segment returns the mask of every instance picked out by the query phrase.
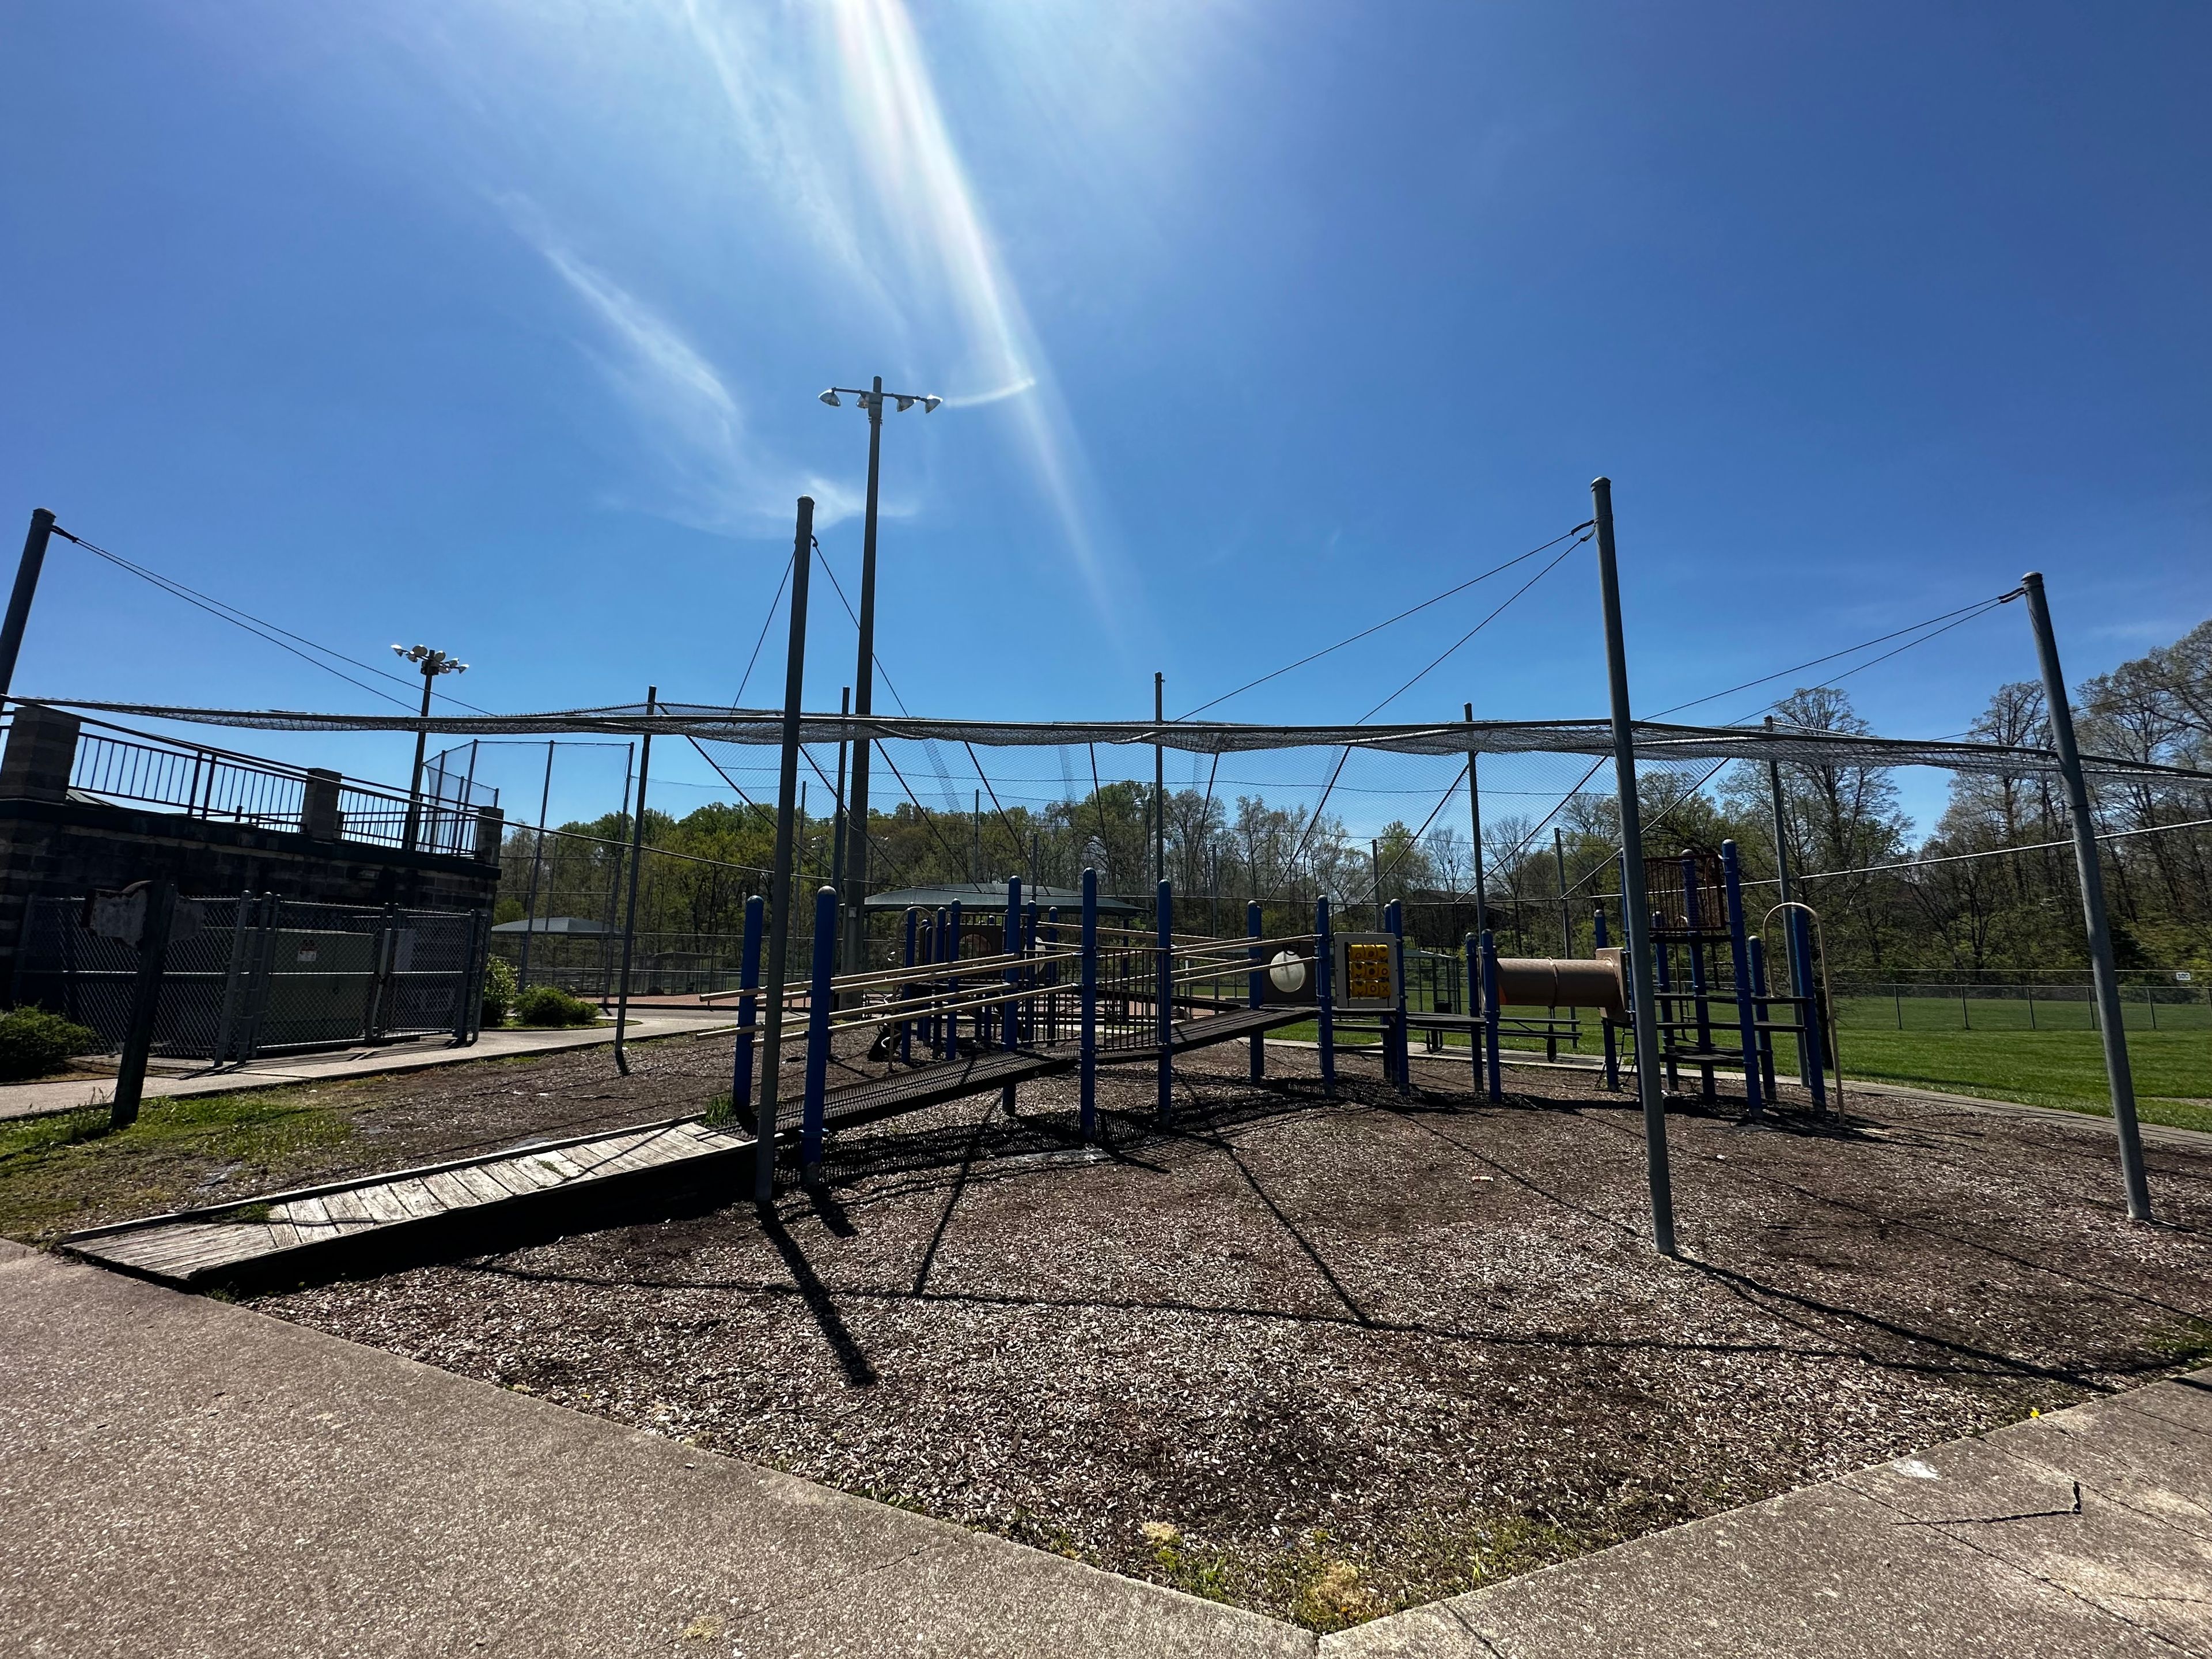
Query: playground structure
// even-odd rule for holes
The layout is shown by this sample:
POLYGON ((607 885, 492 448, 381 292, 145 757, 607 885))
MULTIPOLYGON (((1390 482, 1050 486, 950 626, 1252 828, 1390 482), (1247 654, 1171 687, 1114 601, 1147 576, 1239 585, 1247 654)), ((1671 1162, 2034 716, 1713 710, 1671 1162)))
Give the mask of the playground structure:
MULTIPOLYGON (((1800 1080, 1823 1108, 1836 1048, 1820 975, 1817 917, 1790 895, 1752 927, 1732 847, 1673 864, 1644 857, 1638 764, 1748 762, 1873 768, 1908 765, 2062 778, 2069 810, 2130 1215, 2150 1215, 2085 775, 2197 781, 2190 769, 2078 753, 2039 577, 1980 603, 1976 614, 2025 596, 2044 672, 2053 745, 1883 738, 1837 729, 1664 725, 1631 717, 1608 482, 1593 483, 1594 517, 1541 548, 1595 540, 1612 710, 1604 720, 1422 723, 1343 726, 1271 726, 1165 716, 1157 684, 1152 721, 1000 722, 875 715, 864 699, 832 716, 806 714, 802 697, 813 502, 801 497, 792 556, 785 698, 780 711, 668 703, 650 691, 643 706, 504 715, 362 716, 72 702, 58 707, 241 727, 448 734, 601 734, 639 742, 629 847, 616 1046, 621 1067, 652 738, 779 746, 770 891, 747 902, 732 1109, 758 1124, 756 1197, 769 1198, 782 1121, 781 1048, 802 1008, 805 1074, 796 1129, 802 1164, 817 1164, 830 1127, 998 1088, 1011 1104, 1020 1080, 1070 1069, 1080 1076, 1086 1135, 1098 1066, 1147 1062, 1157 1067, 1160 1114, 1171 1115, 1176 1054, 1244 1037, 1262 1078, 1267 1032, 1312 1021, 1326 1089, 1334 1088, 1339 1031, 1377 1036, 1385 1073, 1408 1091, 1413 1029, 1433 1053, 1464 1032, 1480 1093, 1496 1100, 1505 1037, 1579 1043, 1583 1010, 1596 1013, 1608 1085, 1632 1065, 1643 1115, 1656 1246, 1674 1250, 1664 1119, 1667 1090, 1694 1070, 1701 1098, 1715 1099, 1720 1067, 1740 1071, 1750 1116, 1773 1104, 1778 1036, 1794 1038, 1800 1080), (1454 953, 1407 950, 1403 902, 1383 902, 1380 852, 1375 860, 1376 933, 1338 934, 1323 887, 1311 932, 1267 935, 1256 915, 1241 939, 1174 932, 1175 890, 1165 873, 1165 751, 1221 756, 1299 748, 1340 751, 1291 862, 1295 865, 1344 766, 1356 752, 1462 759, 1475 823, 1474 909, 1483 908, 1474 762, 1485 752, 1595 757, 1583 781, 1612 761, 1618 822, 1621 940, 1610 944, 1598 908, 1591 959, 1575 958, 1562 882, 1563 957, 1501 959, 1486 926, 1454 953), (902 744, 1091 749, 1111 744, 1152 750, 1152 930, 1101 923, 1091 868, 1078 915, 1023 903, 1011 881, 998 938, 978 946, 958 905, 903 913, 896 966, 873 964, 866 948, 871 891, 817 890, 804 991, 793 983, 803 902, 794 891, 793 822, 801 752, 812 744, 849 745, 858 775, 875 750, 912 797, 892 748, 902 744), (831 1090, 832 1035, 865 1023, 892 1075, 831 1090), (1771 984, 1765 936, 1780 917, 1783 983, 1771 984), (1522 996, 1546 1012, 1508 1014, 1522 996)), ((46 533, 67 534, 38 514, 0 650, 0 668, 12 664, 46 533)), ((865 871, 870 823, 855 804, 854 870, 865 871)))
MULTIPOLYGON (((1096 1138, 1097 1079, 1102 1066, 1152 1066, 1159 1122, 1173 1121, 1176 1056, 1239 1040, 1249 1045, 1249 1081, 1266 1082, 1268 1033, 1312 1024, 1323 1096, 1334 1095, 1346 1035, 1372 1034, 1382 1074, 1404 1096, 1413 1092, 1411 1033, 1464 1036, 1476 1094, 1500 1103, 1506 1038, 1558 1039, 1585 1009, 1600 1018, 1605 1087, 1618 1091, 1621 1060, 1635 1065, 1634 1006, 1620 951, 1602 943, 1593 959, 1500 958, 1491 935, 1468 935, 1458 957, 1408 950, 1400 904, 1387 905, 1380 933, 1338 931, 1328 899, 1317 901, 1312 932, 1267 936, 1255 901, 1242 939, 1176 933, 1173 884, 1161 882, 1151 930, 1102 921, 1097 872, 1086 870, 1074 914, 1023 900, 1018 878, 1007 883, 998 937, 989 937, 964 915, 962 902, 902 913, 901 966, 843 975, 833 972, 838 895, 818 888, 809 977, 787 988, 780 1022, 767 1007, 762 977, 763 900, 749 902, 741 988, 708 1000, 734 1000, 738 1022, 730 1109, 762 1147, 757 1190, 769 1189, 777 1140, 796 1143, 803 1166, 819 1165, 830 1131, 997 1090, 1012 1113, 1019 1083, 1071 1071, 1078 1077, 1078 1135, 1096 1138), (803 1083, 794 1121, 783 1114, 778 1070, 764 1068, 756 1088, 756 1045, 772 1024, 803 1034, 803 1083), (838 1033, 868 1031, 870 1059, 891 1066, 890 1074, 831 1087, 838 1033)), ((1791 946, 1790 990, 1770 987, 1761 942, 1747 931, 1733 845, 1672 866, 1680 884, 1654 909, 1653 938, 1660 951, 1659 1055, 1674 1094, 1685 1066, 1698 1071, 1700 1100, 1715 1100, 1717 1067, 1731 1066, 1742 1076, 1747 1115, 1755 1119, 1776 1104, 1774 1036, 1793 1036, 1815 1110, 1826 1110, 1826 1060, 1833 1045, 1810 987, 1811 945, 1791 946), (1740 1034, 1733 1048, 1720 1036, 1724 1022, 1740 1034)))

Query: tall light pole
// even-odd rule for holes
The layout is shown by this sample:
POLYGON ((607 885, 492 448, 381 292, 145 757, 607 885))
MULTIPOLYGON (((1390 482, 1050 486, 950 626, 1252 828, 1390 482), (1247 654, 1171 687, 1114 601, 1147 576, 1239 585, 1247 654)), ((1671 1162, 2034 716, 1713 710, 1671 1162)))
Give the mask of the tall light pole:
MULTIPOLYGON (((832 387, 819 394, 821 402, 831 407, 842 407, 841 395, 853 397, 869 418, 869 449, 858 629, 858 659, 853 711, 856 721, 865 723, 872 713, 874 623, 880 445, 884 403, 888 397, 902 413, 919 402, 927 415, 944 401, 935 395, 885 393, 881 376, 876 376, 869 390, 832 387)), ((868 794, 871 746, 863 725, 855 736, 846 817, 849 828, 846 887, 840 896, 846 908, 841 955, 846 972, 860 970, 865 932, 865 905, 869 872, 868 794)))
MULTIPOLYGON (((425 723, 428 718, 435 679, 442 674, 466 672, 468 665, 456 661, 444 653, 418 643, 411 647, 394 644, 392 648, 402 659, 416 664, 423 678, 423 690, 420 714, 425 723)), ((410 778, 409 802, 403 835, 403 850, 415 851, 418 843, 421 818, 421 786, 428 732, 426 725, 418 729, 410 778)))

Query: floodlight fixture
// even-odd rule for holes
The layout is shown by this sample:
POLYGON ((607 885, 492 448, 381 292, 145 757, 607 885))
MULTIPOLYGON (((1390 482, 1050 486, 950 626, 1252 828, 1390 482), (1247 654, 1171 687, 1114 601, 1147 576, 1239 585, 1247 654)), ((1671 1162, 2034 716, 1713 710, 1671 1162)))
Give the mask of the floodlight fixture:
MULTIPOLYGON (((930 414, 945 400, 935 394, 886 392, 881 377, 874 377, 868 389, 832 386, 818 395, 824 405, 842 408, 843 395, 851 397, 869 420, 869 443, 857 629, 858 661, 852 713, 864 723, 872 713, 874 671, 874 621, 882 418, 887 397, 897 412, 907 412, 918 402, 930 414)), ((860 966, 865 955, 865 907, 870 867, 869 796, 871 742, 864 733, 854 739, 849 791, 844 804, 846 821, 859 830, 849 841, 842 898, 845 908, 838 958, 848 972, 860 966)))

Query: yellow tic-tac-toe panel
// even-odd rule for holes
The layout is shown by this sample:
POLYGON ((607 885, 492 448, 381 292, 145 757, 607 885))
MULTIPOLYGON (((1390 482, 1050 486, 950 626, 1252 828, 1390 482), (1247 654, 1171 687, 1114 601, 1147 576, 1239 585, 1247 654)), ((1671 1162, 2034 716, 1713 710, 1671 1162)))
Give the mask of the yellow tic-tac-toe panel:
POLYGON ((1345 954, 1345 983, 1339 998, 1346 1005, 1371 1004, 1390 1004, 1394 1000, 1392 976, 1392 946, 1387 942, 1347 941, 1345 954))

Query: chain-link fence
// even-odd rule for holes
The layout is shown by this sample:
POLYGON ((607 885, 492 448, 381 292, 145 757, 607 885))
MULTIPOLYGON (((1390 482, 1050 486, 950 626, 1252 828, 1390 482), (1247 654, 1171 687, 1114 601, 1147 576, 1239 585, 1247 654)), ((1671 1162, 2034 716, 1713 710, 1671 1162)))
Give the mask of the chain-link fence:
MULTIPOLYGON (((2100 1026, 2094 988, 2088 982, 1899 981, 1838 983, 1834 989, 1835 1016, 1841 1028, 1924 1032, 2095 1030, 2100 1026)), ((2146 979, 2118 986, 2124 1027, 2130 1030, 2212 1030, 2212 985, 2168 976, 2163 983, 2146 979)))
MULTIPOLYGON (((268 1052, 444 1032, 465 1043, 477 1035, 484 957, 483 913, 325 904, 248 894, 179 901, 165 957, 153 1052, 169 1057, 240 1062, 268 1052)), ((90 931, 82 898, 40 897, 30 901, 17 957, 12 1002, 42 1006, 94 1030, 108 1050, 119 1048, 126 1036, 140 956, 136 946, 90 931)))

